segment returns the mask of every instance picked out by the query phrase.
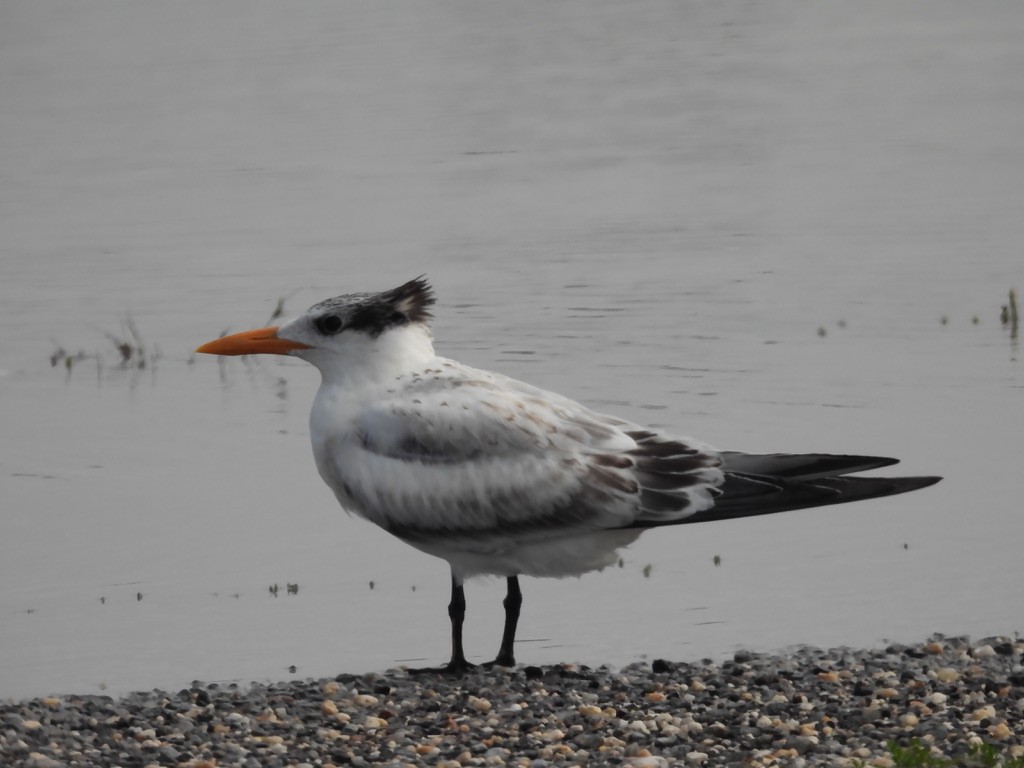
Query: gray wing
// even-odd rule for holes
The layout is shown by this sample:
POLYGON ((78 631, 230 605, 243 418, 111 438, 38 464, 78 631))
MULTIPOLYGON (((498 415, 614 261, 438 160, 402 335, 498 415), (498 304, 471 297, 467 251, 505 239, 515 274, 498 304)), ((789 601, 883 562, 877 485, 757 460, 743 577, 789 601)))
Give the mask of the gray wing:
POLYGON ((342 500, 364 516, 398 536, 411 541, 444 538, 447 543, 483 541, 496 537, 535 540, 549 536, 677 521, 711 506, 722 478, 717 454, 701 446, 668 438, 620 420, 599 415, 575 403, 499 377, 447 379, 443 386, 426 383, 403 390, 401 396, 366 410, 356 421, 356 429, 331 446, 333 485, 344 489, 342 500))

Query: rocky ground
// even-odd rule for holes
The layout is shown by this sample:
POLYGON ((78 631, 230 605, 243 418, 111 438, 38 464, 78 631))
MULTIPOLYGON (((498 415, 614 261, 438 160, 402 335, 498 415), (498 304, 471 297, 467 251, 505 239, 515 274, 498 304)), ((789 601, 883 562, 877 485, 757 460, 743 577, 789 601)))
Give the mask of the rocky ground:
POLYGON ((973 746, 992 745, 1005 762, 1024 755, 1024 640, 1001 637, 977 641, 937 636, 920 644, 871 650, 801 648, 779 656, 740 652, 726 662, 634 664, 622 669, 565 666, 480 670, 461 678, 401 671, 244 687, 200 684, 177 692, 151 691, 117 699, 101 696, 63 696, 0 704, 0 763, 4 768, 74 766, 186 766, 190 768, 358 765, 521 766, 532 768, 565 765, 669 766, 894 765, 889 741, 930 747, 933 754, 965 758, 973 746))

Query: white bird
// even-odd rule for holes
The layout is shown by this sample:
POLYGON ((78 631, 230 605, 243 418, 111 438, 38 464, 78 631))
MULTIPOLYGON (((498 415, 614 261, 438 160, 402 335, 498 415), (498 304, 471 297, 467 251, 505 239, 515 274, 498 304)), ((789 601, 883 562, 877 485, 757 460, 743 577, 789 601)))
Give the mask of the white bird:
POLYGON ((514 666, 514 639, 522 600, 518 576, 563 577, 599 569, 617 562, 617 552, 650 527, 729 519, 866 499, 914 490, 936 483, 940 477, 866 478, 847 474, 898 463, 890 458, 818 454, 750 454, 718 451, 699 441, 676 437, 591 410, 567 398, 496 373, 475 369, 435 354, 429 324, 435 299, 430 285, 421 277, 386 292, 347 294, 318 303, 301 316, 282 325, 229 335, 198 347, 197 352, 224 355, 266 353, 299 356, 319 369, 323 379, 310 414, 310 431, 317 470, 343 506, 417 548, 448 561, 451 570, 452 655, 444 670, 458 674, 470 668, 462 648, 465 579, 482 573, 506 577, 505 625, 495 665, 514 666))

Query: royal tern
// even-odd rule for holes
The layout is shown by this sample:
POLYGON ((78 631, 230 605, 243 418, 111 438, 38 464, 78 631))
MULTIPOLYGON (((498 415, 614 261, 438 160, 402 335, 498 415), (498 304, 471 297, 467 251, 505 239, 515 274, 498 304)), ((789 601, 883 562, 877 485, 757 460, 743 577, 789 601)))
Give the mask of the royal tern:
POLYGON ((435 354, 429 324, 435 299, 429 283, 421 277, 386 292, 342 295, 313 305, 305 314, 282 325, 234 334, 200 346, 196 352, 221 355, 276 354, 300 357, 318 368, 323 378, 310 415, 310 431, 317 470, 343 506, 417 548, 450 563, 452 655, 444 670, 459 673, 469 668, 461 642, 465 605, 463 582, 470 576, 489 574, 507 578, 504 631, 495 665, 514 665, 513 646, 522 601, 518 576, 565 577, 615 564, 618 550, 634 541, 644 530, 662 526, 730 519, 886 496, 922 488, 938 481, 939 477, 848 477, 850 473, 896 464, 898 460, 880 457, 816 454, 750 454, 717 450, 689 438, 680 438, 591 410, 567 398, 496 373, 478 370, 435 354))

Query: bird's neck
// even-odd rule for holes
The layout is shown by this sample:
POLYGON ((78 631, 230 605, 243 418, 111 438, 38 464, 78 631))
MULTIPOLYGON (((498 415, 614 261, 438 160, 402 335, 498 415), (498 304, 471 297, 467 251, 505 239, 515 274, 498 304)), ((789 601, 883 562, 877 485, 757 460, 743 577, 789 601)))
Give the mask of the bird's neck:
POLYGON ((385 384, 406 373, 420 370, 436 357, 429 328, 420 323, 389 330, 377 337, 362 336, 352 339, 343 356, 314 362, 322 373, 324 387, 339 387, 351 390, 372 389, 385 384))

